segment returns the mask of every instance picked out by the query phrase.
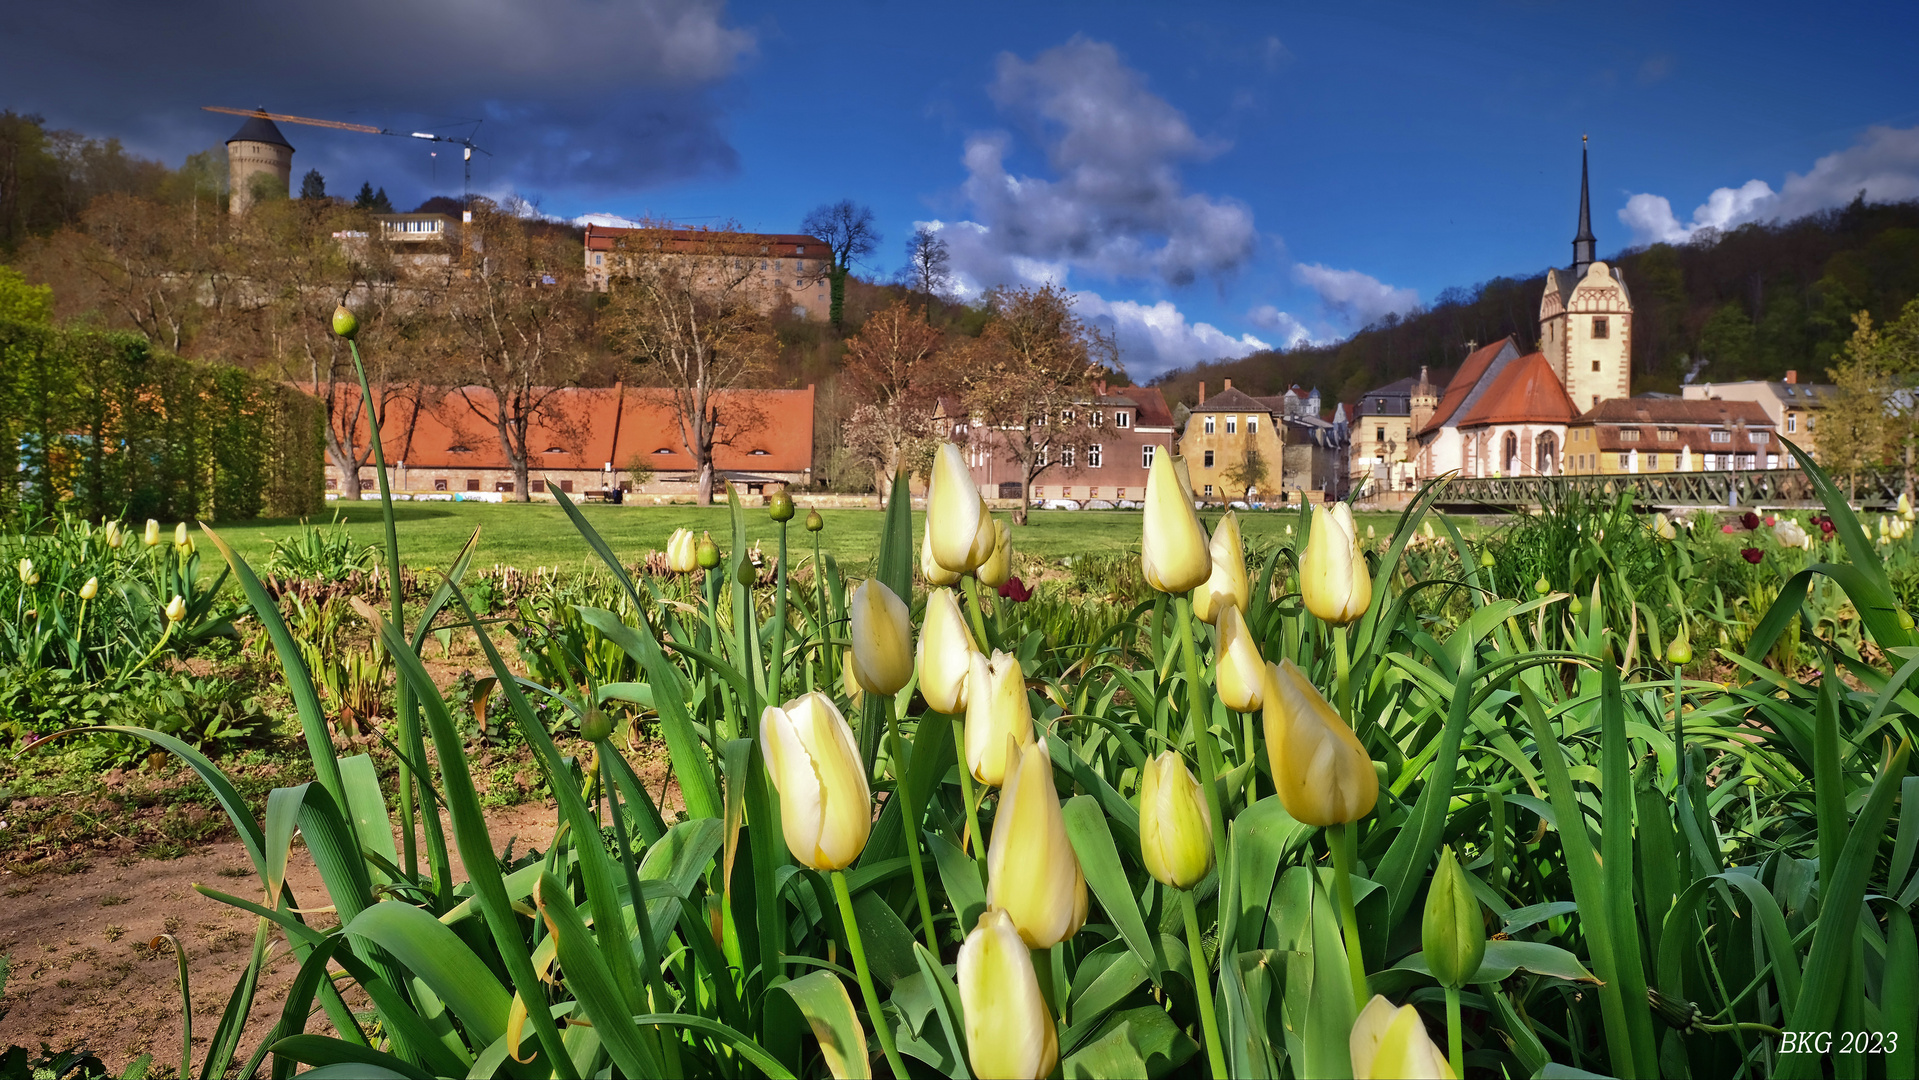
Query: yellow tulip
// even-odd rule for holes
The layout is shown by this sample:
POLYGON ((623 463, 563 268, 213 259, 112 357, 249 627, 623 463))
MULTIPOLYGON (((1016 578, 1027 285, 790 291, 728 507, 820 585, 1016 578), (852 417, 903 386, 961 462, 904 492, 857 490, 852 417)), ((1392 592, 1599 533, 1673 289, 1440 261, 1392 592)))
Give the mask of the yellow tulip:
POLYGON ((1005 782, 995 818, 988 855, 988 904, 1003 909, 1030 948, 1048 948, 1072 936, 1086 920, 1089 905, 1086 883, 1065 829, 1060 801, 1054 783, 1050 759, 1045 744, 1037 741, 1021 749, 1010 736, 1005 742, 1005 782))
POLYGON ((18 575, 21 582, 25 584, 31 584, 37 577, 32 560, 28 558, 21 558, 18 565, 18 575))
POLYGON ((690 529, 678 528, 669 536, 666 546, 666 557, 669 571, 679 573, 690 573, 698 568, 697 555, 697 538, 690 529))
POLYGON ((1264 729, 1275 788, 1289 814, 1298 821, 1321 827, 1355 821, 1372 811, 1378 794, 1378 779, 1366 750, 1332 707, 1289 659, 1268 667, 1264 706, 1264 729))
POLYGON ((1206 535, 1195 511, 1190 487, 1177 470, 1171 453, 1155 453, 1148 479, 1144 504, 1141 556, 1142 572, 1148 584, 1159 592, 1180 594, 1206 583, 1214 571, 1206 535))
POLYGON ((1223 703, 1235 712, 1250 712, 1260 709, 1263 703, 1266 674, 1265 664, 1238 608, 1229 606, 1220 615, 1218 627, 1219 648, 1215 674, 1216 689, 1223 703))
POLYGON ((1016 656, 995 650, 990 660, 976 651, 970 655, 966 695, 965 744, 968 768, 976 780, 993 787, 1005 783, 1006 748, 1009 737, 1021 752, 1034 743, 1034 725, 1021 666, 1016 656))
POLYGON ((1310 612, 1327 623, 1343 626, 1359 619, 1371 604, 1372 588, 1368 568, 1357 542, 1355 528, 1348 505, 1340 501, 1329 511, 1322 507, 1314 507, 1313 527, 1299 569, 1304 604, 1310 612))
POLYGON ((865 691, 885 695, 895 694, 908 683, 913 673, 912 629, 909 610, 893 591, 876 579, 868 579, 855 589, 849 601, 850 628, 856 680, 865 691))
POLYGON ((174 535, 174 543, 176 547, 185 547, 189 541, 188 530, 185 522, 181 522, 176 525, 176 529, 174 535))
POLYGON ((1009 526, 1004 521, 994 520, 991 523, 997 536, 992 554, 976 571, 976 577, 982 585, 996 589, 1011 577, 1011 543, 1009 526))
POLYGON ((990 557, 996 533, 991 527, 985 506, 958 447, 951 443, 943 443, 936 454, 927 499, 926 529, 930 535, 934 561, 947 571, 962 574, 973 571, 990 557))
POLYGON ((1416 1009, 1409 1005, 1394 1008, 1386 998, 1375 995, 1356 1019, 1348 1040, 1354 1078, 1361 1080, 1456 1080, 1445 1053, 1432 1041, 1416 1009))
POLYGON ((183 620, 186 613, 186 605, 182 596, 176 594, 165 608, 165 614, 170 623, 177 623, 183 620))
POLYGON ((920 556, 921 577, 931 586, 936 587, 950 586, 958 583, 964 575, 958 572, 948 571, 933 558, 933 534, 930 528, 924 532, 920 556))
POLYGON ((1194 590, 1192 599, 1195 616, 1209 624, 1217 623, 1222 606, 1235 606, 1243 612, 1250 601, 1250 585, 1245 565, 1241 541, 1241 531, 1234 511, 1228 510, 1216 526, 1209 542, 1211 573, 1207 581, 1194 590))
POLYGON ((779 795, 782 829, 789 849, 798 862, 820 871, 844 869, 859 857, 868 839, 872 819, 870 791, 858 749, 849 726, 830 699, 816 690, 779 706, 767 706, 762 715, 760 735, 768 773, 779 795))
POLYGON ((118 523, 109 521, 105 527, 105 540, 109 548, 119 549, 124 543, 125 535, 118 523))
POLYGON ((150 518, 146 525, 143 538, 144 545, 150 547, 157 545, 160 538, 160 526, 157 520, 150 518))
POLYGON ((956 968, 972 1072, 981 1077, 1029 1078, 1035 1080, 1049 1075, 1058 1059, 1057 1029, 1039 988, 1031 954, 1005 911, 988 907, 958 952, 956 968))
POLYGON ((1915 517, 1915 513, 1912 502, 1907 494, 1903 493, 1898 498, 1896 509, 1898 514, 1910 521, 1915 517))
POLYGON ((918 646, 919 689, 932 710, 949 715, 959 715, 967 710, 967 689, 973 659, 978 653, 959 606, 956 594, 949 587, 929 590, 918 646))
POLYGON ((96 597, 98 592, 98 581, 97 577, 90 577, 82 586, 79 591, 79 595, 82 600, 90 601, 96 597))
POLYGON ((1139 822, 1143 861, 1150 874, 1162 883, 1178 889, 1189 889, 1203 880, 1213 863, 1211 817, 1198 784, 1179 755, 1168 749, 1147 763, 1141 777, 1139 822))
POLYGON ((850 704, 855 710, 863 706, 864 691, 859 685, 854 675, 855 667, 853 651, 849 645, 844 651, 841 667, 842 688, 850 704))

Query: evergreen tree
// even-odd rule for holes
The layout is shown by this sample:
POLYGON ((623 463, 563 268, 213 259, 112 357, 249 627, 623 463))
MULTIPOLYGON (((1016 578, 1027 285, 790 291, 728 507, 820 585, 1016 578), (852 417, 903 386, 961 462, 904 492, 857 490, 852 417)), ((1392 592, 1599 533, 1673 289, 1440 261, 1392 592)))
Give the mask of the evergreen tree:
POLYGON ((389 214, 394 213, 394 209, 382 186, 373 196, 371 208, 375 213, 389 214))
POLYGON ((353 205, 355 209, 370 210, 375 208, 375 192, 370 182, 363 182, 362 187, 354 200, 353 205))
POLYGON ((303 178, 300 190, 300 198, 304 200, 321 200, 326 198, 325 181, 323 175, 316 169, 310 169, 303 178))

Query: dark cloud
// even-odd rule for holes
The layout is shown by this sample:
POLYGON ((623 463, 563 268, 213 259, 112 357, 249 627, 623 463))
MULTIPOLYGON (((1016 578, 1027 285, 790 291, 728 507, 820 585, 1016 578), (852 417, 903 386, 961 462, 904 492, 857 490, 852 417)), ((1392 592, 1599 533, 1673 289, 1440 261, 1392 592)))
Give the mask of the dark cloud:
MULTIPOLYGON (((578 199, 737 168, 715 91, 755 48, 751 32, 728 24, 723 4, 706 0, 553 0, 539 5, 500 0, 345 0, 336 3, 271 5, 225 0, 156 4, 123 1, 37 5, 0 38, 0 106, 43 113, 55 124, 122 138, 132 149, 170 161, 225 140, 238 120, 198 111, 199 105, 266 106, 271 110, 396 128, 466 135, 482 119, 474 138, 496 156, 475 162, 475 190, 532 192, 578 199)), ((458 148, 441 148, 436 185, 426 143, 289 126, 297 173, 319 167, 336 190, 370 179, 401 197, 459 190, 458 148)))

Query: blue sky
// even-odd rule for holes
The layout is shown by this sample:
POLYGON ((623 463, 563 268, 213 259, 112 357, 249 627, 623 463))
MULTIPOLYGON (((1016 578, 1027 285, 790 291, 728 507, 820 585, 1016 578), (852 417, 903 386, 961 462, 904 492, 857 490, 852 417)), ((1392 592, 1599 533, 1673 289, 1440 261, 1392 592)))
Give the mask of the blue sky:
MULTIPOLYGON (((845 197, 871 205, 886 239, 868 269, 892 274, 915 222, 939 223, 967 291, 1005 282, 1060 280, 1079 293, 1082 313, 1117 329, 1134 376, 1267 344, 1340 337, 1372 319, 1498 274, 1528 274, 1570 257, 1581 133, 1592 136, 1594 217, 1601 250, 1835 205, 1863 187, 1873 199, 1919 198, 1919 78, 1908 54, 1919 29, 1915 5, 1390 4, 1300 5, 977 4, 725 4, 663 0, 384 4, 355 0, 300 14, 234 0, 193 0, 167 16, 135 3, 94 0, 37 13, 0 48, 0 103, 94 134, 111 134, 171 162, 226 137, 229 119, 195 111, 215 102, 456 133, 458 118, 482 117, 476 190, 531 195, 548 214, 613 213, 791 231, 811 206, 845 197)), ((427 159, 425 144, 290 128, 298 171, 318 166, 338 192, 369 178, 409 206, 437 189, 457 192, 457 165, 427 159)))

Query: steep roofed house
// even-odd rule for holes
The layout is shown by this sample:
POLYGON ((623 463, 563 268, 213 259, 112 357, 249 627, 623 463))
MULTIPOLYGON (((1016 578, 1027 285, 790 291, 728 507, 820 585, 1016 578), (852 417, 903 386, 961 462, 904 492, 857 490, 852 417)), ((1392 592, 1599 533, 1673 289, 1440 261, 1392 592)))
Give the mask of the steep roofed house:
MULTIPOLYGON (((1231 380, 1226 380, 1222 391, 1208 398, 1203 385, 1199 388, 1199 402, 1193 408, 1178 443, 1180 456, 1185 460, 1195 496, 1207 502, 1246 498, 1249 461, 1254 472, 1265 471, 1265 481, 1254 484, 1253 500, 1284 489, 1283 480, 1286 434, 1274 415, 1288 407, 1284 396, 1258 399, 1233 387, 1231 380)), ((1290 390, 1294 410, 1304 408, 1299 396, 1290 390)))
POLYGON ((1469 354, 1439 397, 1430 417, 1417 431, 1416 471, 1421 478, 1430 478, 1450 473, 1480 475, 1467 470, 1467 443, 1459 425, 1491 388, 1507 366, 1520 358, 1512 338, 1507 337, 1498 342, 1475 349, 1469 354))
POLYGON ((1780 467, 1784 453, 1772 419, 1759 403, 1750 401, 1642 397, 1603 401, 1570 424, 1566 444, 1567 472, 1586 475, 1747 470, 1780 467))
MULTIPOLYGON (((1771 420, 1777 433, 1810 452, 1815 445, 1816 417, 1838 390, 1835 385, 1800 382, 1797 371, 1787 371, 1783 380, 1760 380, 1694 384, 1682 387, 1682 396, 1688 400, 1712 400, 1747 401, 1759 404, 1771 420)), ((1791 467, 1788 455, 1787 466, 1791 467)))
POLYGON ((1567 426, 1580 414, 1543 353, 1531 353, 1504 366, 1485 392, 1455 420, 1464 446, 1463 476, 1551 476, 1563 472, 1560 455, 1565 445, 1567 426))

